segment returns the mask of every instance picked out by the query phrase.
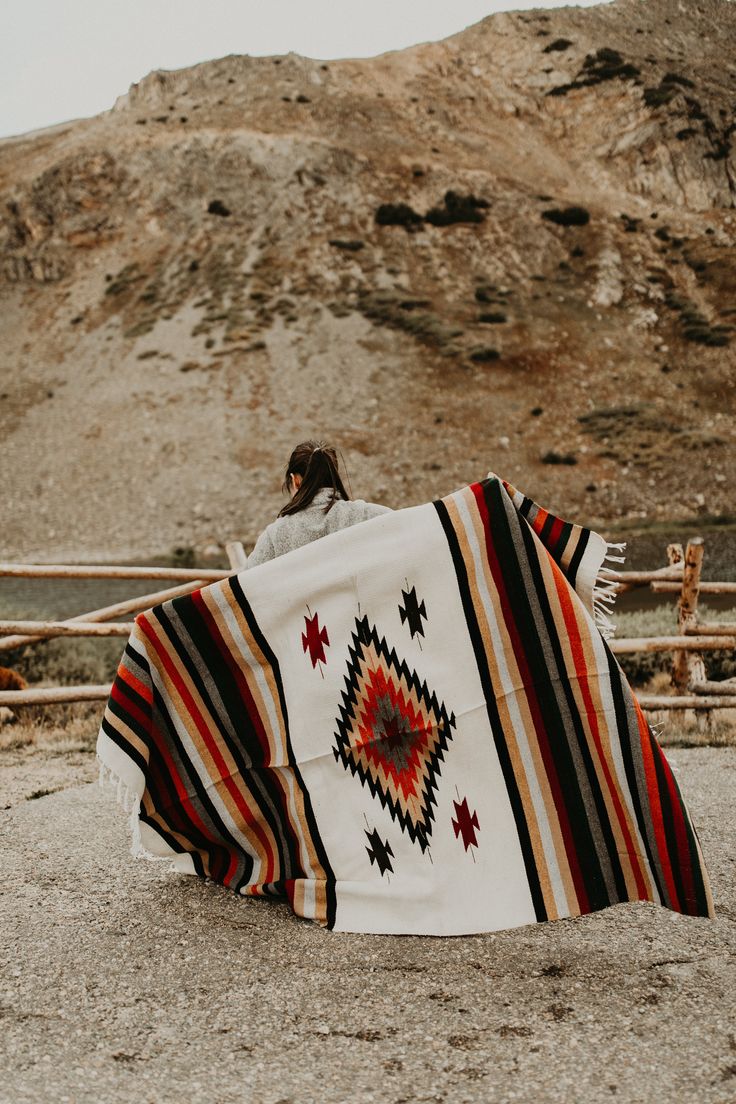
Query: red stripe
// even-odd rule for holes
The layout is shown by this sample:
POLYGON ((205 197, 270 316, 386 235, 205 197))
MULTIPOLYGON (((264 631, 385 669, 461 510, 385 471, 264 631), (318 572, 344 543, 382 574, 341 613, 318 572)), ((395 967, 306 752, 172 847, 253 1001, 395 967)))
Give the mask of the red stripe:
MULTIPOLYGON (((217 645, 235 680, 263 752, 263 765, 268 767, 272 764, 274 748, 266 730, 262 715, 256 703, 243 672, 232 651, 227 644, 211 611, 204 602, 200 590, 193 592, 192 596, 213 640, 217 645)), ((280 812, 288 828, 294 848, 294 854, 298 854, 302 836, 296 829, 288 808, 288 791, 278 771, 274 771, 272 777, 277 783, 282 795, 280 812)), ((261 879, 266 882, 273 881, 271 877, 261 879)), ((278 859, 273 855, 271 861, 277 863, 278 859)))
POLYGON ((267 766, 272 765, 273 751, 263 721, 243 672, 225 641, 215 619, 201 596, 201 591, 195 591, 192 595, 194 603, 207 627, 209 634, 229 668, 243 700, 263 753, 262 765, 267 766))
POLYGON ((630 857, 640 899, 650 899, 633 839, 630 832, 617 784, 613 778, 603 749, 598 720, 598 716, 589 687, 589 674, 585 661, 583 644, 567 581, 563 573, 554 560, 549 559, 566 627, 573 658, 574 670, 584 703, 586 716, 598 754, 606 785, 613 801, 616 815, 630 857))
POLYGON ((151 720, 150 715, 143 712, 138 705, 131 700, 128 695, 124 692, 122 680, 116 678, 112 686, 110 696, 119 704, 121 708, 138 722, 142 726, 147 730, 151 720))
POLYGON ((223 757, 191 693, 179 674, 164 644, 157 638, 147 619, 142 619, 139 623, 181 696, 220 773, 221 779, 234 801, 244 821, 253 831, 261 843, 266 855, 266 868, 262 881, 269 882, 273 880, 274 856, 262 829, 233 780, 223 757))
POLYGON ((517 660, 545 769, 552 794, 580 909, 584 913, 589 911, 589 902, 572 835, 569 820, 539 704, 534 688, 525 653, 505 587, 503 575, 492 540, 488 511, 481 484, 476 483, 471 486, 483 524, 488 562, 498 592, 506 627, 512 642, 513 651, 517 660))
POLYGON ((128 668, 121 664, 116 675, 133 688, 140 697, 144 698, 149 705, 152 703, 153 697, 152 689, 150 685, 145 684, 131 672, 128 668))
MULTIPOLYGON (((170 754, 165 735, 161 736, 156 725, 152 724, 150 730, 152 740, 159 752, 167 767, 168 777, 172 780, 176 790, 180 806, 184 811, 191 822, 203 837, 216 845, 216 841, 200 818, 191 802, 190 796, 170 754)), ((207 876, 215 876, 208 860, 212 855, 208 851, 207 856, 202 856, 207 876)), ((182 834, 187 834, 181 831, 182 827, 187 827, 175 822, 180 818, 169 816, 169 823, 182 834)), ((169 812, 174 813, 174 807, 170 806, 169 812)), ((197 848, 200 853, 203 849, 197 848)))
POLYGON ((656 837, 657 851, 672 909, 682 911, 674 880, 664 827, 664 823, 657 777, 653 759, 653 748, 647 722, 636 696, 632 693, 633 702, 637 714, 643 763, 645 771, 648 801, 651 812, 651 822, 656 837))
POLYGON ((660 761, 667 785, 672 808, 680 870, 684 883, 686 903, 697 913, 698 908, 693 879, 693 875, 689 842, 682 807, 682 801, 678 786, 668 761, 662 749, 657 745, 654 752, 660 756, 660 761))
POLYGON ((550 549, 555 547, 559 539, 564 525, 564 521, 558 517, 556 517, 551 528, 549 535, 543 542, 550 549))
POLYGON ((548 511, 537 504, 537 510, 532 525, 533 528, 538 535, 541 533, 548 516, 548 511))

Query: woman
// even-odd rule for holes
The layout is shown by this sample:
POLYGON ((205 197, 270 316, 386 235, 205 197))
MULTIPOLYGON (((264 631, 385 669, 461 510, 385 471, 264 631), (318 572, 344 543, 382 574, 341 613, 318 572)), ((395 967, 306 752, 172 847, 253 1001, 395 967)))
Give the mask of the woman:
POLYGON ((296 446, 289 459, 282 488, 284 492, 291 495, 290 501, 281 509, 276 520, 268 525, 260 535, 245 565, 250 568, 342 528, 356 524, 383 513, 391 511, 389 507, 359 499, 352 500, 345 488, 339 473, 336 450, 324 443, 309 440, 296 446))

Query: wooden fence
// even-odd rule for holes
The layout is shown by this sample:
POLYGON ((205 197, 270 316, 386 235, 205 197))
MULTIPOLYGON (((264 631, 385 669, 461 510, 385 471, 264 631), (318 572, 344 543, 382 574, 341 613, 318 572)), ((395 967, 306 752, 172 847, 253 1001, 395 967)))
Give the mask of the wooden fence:
MULTIPOLYGON (((617 655, 641 652, 673 652, 672 695, 636 694, 644 710, 690 709, 708 712, 720 708, 736 708, 736 678, 717 682, 706 680, 702 655, 709 650, 736 650, 736 621, 710 623, 698 621, 697 608, 700 594, 736 594, 736 582, 701 582, 704 545, 702 538, 691 538, 685 551, 679 543, 667 546, 668 565, 653 571, 604 571, 615 595, 639 587, 649 587, 653 592, 678 594, 678 633, 672 636, 609 639, 610 650, 617 655)), ((0 576, 75 578, 141 578, 177 580, 180 584, 98 609, 61 621, 0 620, 0 649, 0 653, 18 646, 57 636, 129 636, 135 622, 116 619, 148 608, 241 570, 247 561, 241 542, 230 542, 225 546, 231 569, 217 570, 147 567, 0 564, 0 576)), ((85 686, 39 687, 0 691, 0 707, 107 699, 112 686, 85 686)))

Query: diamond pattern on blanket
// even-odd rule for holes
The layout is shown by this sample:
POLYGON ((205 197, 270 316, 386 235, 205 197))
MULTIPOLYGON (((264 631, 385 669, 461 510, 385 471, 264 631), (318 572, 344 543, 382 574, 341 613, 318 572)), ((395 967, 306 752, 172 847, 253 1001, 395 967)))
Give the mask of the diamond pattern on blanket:
POLYGON ((429 846, 440 766, 456 723, 455 718, 419 678, 378 635, 365 616, 355 621, 345 679, 346 688, 337 723, 335 759, 365 784, 423 852, 429 846))

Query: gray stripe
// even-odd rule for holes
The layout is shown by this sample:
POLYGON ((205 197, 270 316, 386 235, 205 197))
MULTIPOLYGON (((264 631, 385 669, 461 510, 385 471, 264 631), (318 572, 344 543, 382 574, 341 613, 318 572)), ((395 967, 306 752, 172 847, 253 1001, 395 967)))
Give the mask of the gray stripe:
POLYGON ((640 806, 643 815, 636 817, 641 832, 645 832, 650 851, 650 867, 655 866, 656 878, 663 904, 670 908, 674 907, 671 900, 660 859, 659 849, 654 830, 652 805, 648 790, 638 720, 632 693, 626 693, 626 687, 622 684, 620 692, 625 704, 626 712, 628 742, 632 758, 640 806))
MULTIPOLYGON (((236 730, 218 689, 214 678, 199 650, 175 609, 171 608, 167 612, 178 637, 200 676, 211 701, 214 714, 221 732, 225 733, 241 752, 246 762, 247 772, 244 782, 263 813, 269 810, 272 820, 271 831, 275 830, 280 845, 284 866, 282 877, 287 878, 294 877, 297 871, 292 870, 291 849, 286 836, 283 818, 265 787, 258 769, 253 769, 253 760, 240 734, 236 730)), ((211 780, 202 780, 211 785, 211 780)))
POLYGON ((609 854, 605 841, 590 784, 588 773, 578 744, 568 703, 562 687, 561 677, 568 681, 567 671, 560 672, 552 646, 547 626, 543 616, 521 531, 524 520, 520 518, 508 495, 504 495, 503 500, 513 541, 516 549, 519 566, 524 577, 527 595, 547 667, 550 672, 550 680, 560 712, 579 787, 586 811, 594 844, 611 903, 617 903, 620 899, 617 891, 609 854))

